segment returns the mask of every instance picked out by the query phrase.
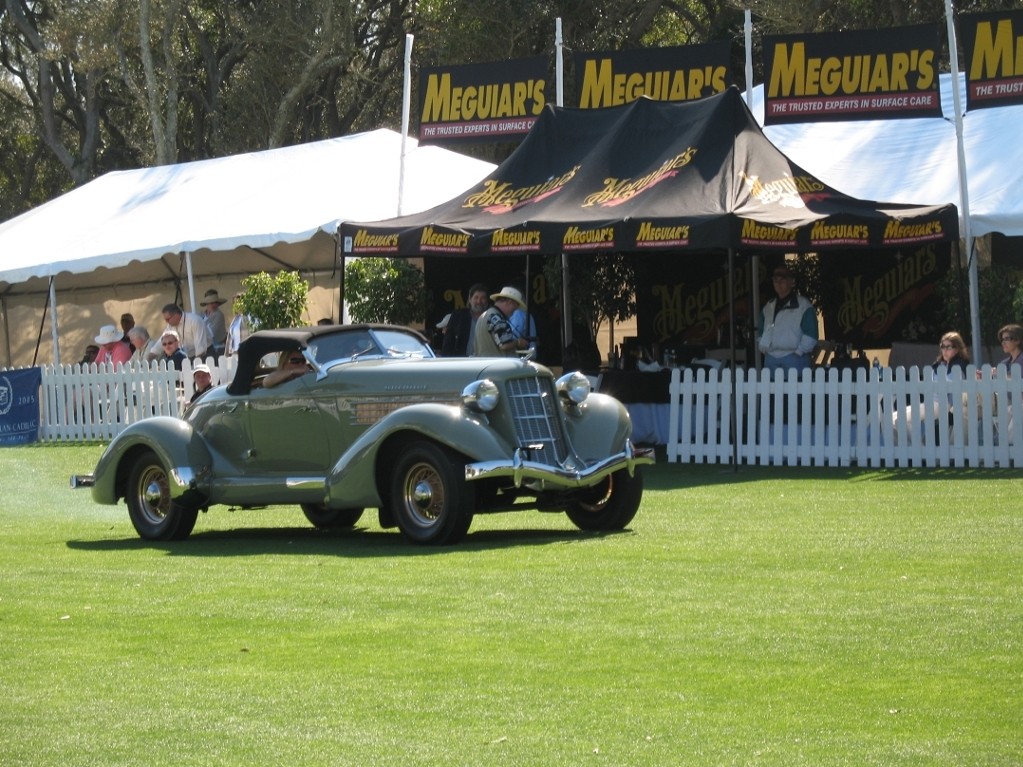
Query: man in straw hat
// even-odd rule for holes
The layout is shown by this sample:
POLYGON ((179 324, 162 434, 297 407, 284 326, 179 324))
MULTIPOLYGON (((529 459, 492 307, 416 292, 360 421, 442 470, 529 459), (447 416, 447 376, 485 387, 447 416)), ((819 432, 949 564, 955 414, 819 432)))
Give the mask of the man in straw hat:
POLYGON ((227 328, 226 319, 220 308, 227 301, 220 299, 217 289, 210 289, 205 292, 204 300, 200 302, 211 334, 213 354, 218 357, 224 353, 227 335, 227 328))
POLYGON ((494 304, 477 320, 475 330, 473 356, 483 357, 504 356, 515 356, 520 340, 508 320, 518 308, 525 310, 525 304, 521 292, 513 287, 504 287, 501 291, 490 296, 494 304))

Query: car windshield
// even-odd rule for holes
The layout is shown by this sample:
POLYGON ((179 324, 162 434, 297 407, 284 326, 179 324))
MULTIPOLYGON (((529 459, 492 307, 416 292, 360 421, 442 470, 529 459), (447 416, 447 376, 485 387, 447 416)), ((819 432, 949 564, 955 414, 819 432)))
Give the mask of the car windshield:
POLYGON ((359 329, 319 336, 310 341, 309 345, 318 363, 325 364, 334 361, 386 357, 394 358, 427 357, 434 356, 431 349, 413 334, 399 330, 359 329))

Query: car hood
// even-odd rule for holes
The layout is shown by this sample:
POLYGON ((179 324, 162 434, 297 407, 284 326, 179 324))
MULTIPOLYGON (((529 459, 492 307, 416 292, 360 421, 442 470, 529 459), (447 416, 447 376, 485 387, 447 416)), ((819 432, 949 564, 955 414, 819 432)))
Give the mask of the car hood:
MULTIPOLYGON (((283 384, 273 391, 282 396, 309 394, 373 395, 404 394, 411 396, 458 396, 466 385, 481 378, 489 378, 497 380, 527 376, 552 376, 551 371, 544 366, 516 358, 433 358, 385 359, 374 358, 361 360, 327 363, 325 376, 319 380, 315 373, 310 373, 295 381, 283 384)), ((213 405, 219 402, 245 400, 255 396, 266 396, 259 389, 244 395, 231 395, 222 384, 204 395, 197 405, 213 405)), ((201 408, 192 408, 186 418, 193 412, 201 408)))

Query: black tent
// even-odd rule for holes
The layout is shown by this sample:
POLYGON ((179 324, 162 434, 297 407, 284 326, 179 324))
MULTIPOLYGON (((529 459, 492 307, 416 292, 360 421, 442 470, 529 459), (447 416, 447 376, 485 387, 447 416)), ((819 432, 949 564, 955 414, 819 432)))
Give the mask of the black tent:
POLYGON ((547 107, 516 151, 484 180, 460 196, 423 213, 375 222, 345 222, 339 229, 343 252, 354 255, 419 255, 484 256, 489 254, 647 252, 669 256, 711 251, 775 253, 884 248, 958 239, 958 217, 954 205, 914 205, 858 200, 829 187, 792 162, 765 137, 735 88, 695 102, 667 103, 644 98, 624 106, 594 110, 547 107))

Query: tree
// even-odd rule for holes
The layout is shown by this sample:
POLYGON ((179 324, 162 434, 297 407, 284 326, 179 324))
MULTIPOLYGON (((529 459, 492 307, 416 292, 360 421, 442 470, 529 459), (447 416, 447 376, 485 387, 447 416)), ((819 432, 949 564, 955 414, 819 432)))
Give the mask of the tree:
MULTIPOLYGON (((636 314, 635 288, 637 277, 634 262, 619 252, 602 256, 587 256, 577 255, 569 257, 570 291, 573 322, 586 324, 594 338, 605 321, 612 324, 626 321, 636 314)), ((547 259, 544 269, 549 291, 554 295, 561 295, 562 276, 560 258, 547 259)))
POLYGON ((235 302, 233 310, 248 317, 253 330, 295 327, 300 326, 302 314, 305 310, 309 287, 307 282, 301 278, 298 272, 288 272, 282 271, 275 277, 263 272, 248 276, 241 281, 243 292, 235 302))
POLYGON ((357 322, 409 325, 424 322, 429 305, 429 294, 426 288, 423 272, 404 259, 367 257, 350 260, 345 267, 344 299, 349 315, 357 322))

